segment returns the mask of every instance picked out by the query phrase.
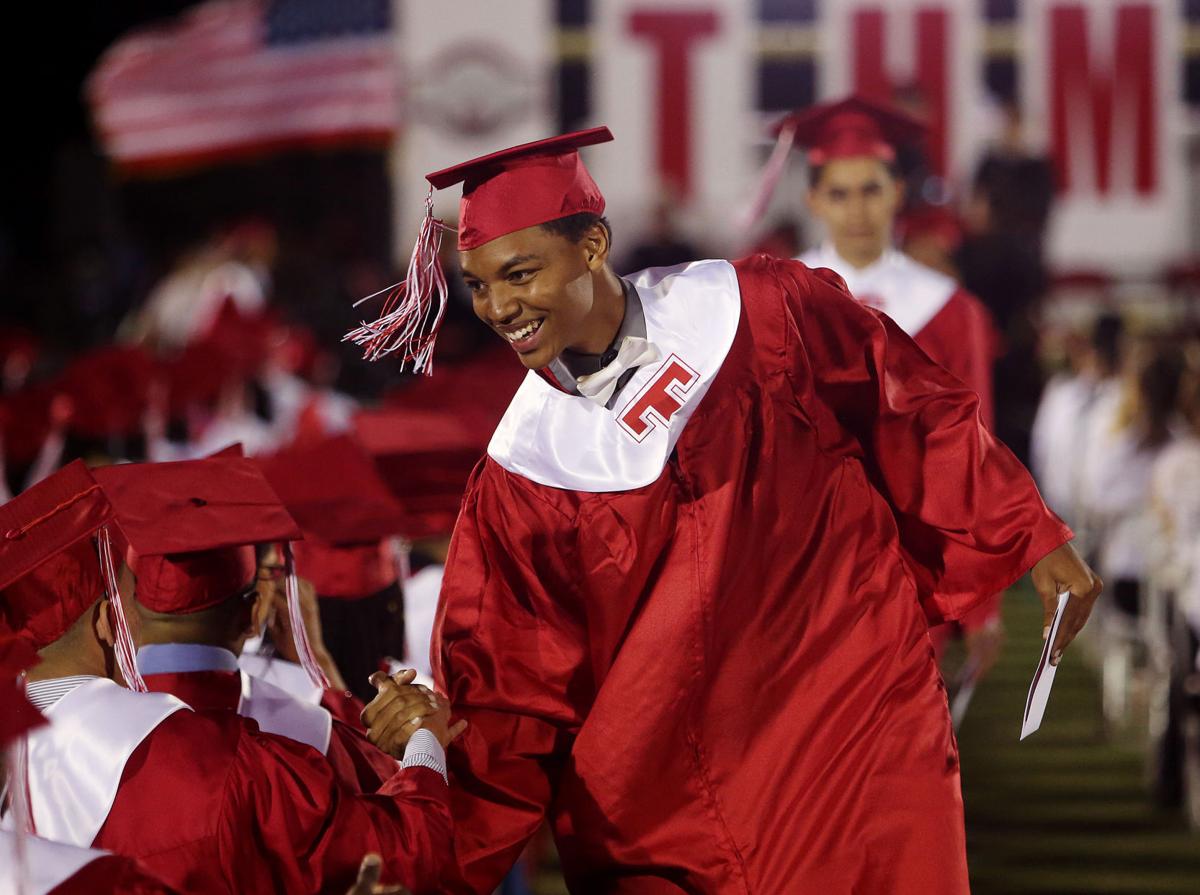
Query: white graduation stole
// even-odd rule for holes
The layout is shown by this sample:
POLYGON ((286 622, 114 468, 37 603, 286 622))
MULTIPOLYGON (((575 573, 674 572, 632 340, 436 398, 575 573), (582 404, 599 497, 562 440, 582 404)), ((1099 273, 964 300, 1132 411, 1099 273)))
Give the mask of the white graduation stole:
POLYGON ((105 678, 96 678, 70 691, 45 712, 51 723, 31 732, 28 737, 28 776, 31 814, 38 836, 76 846, 90 846, 106 820, 117 793, 125 765, 142 741, 166 718, 188 706, 168 694, 132 692, 105 678))
POLYGON ((0 895, 13 895, 19 891, 27 895, 46 895, 92 862, 109 854, 105 851, 79 847, 52 841, 36 836, 24 836, 25 862, 23 888, 18 883, 17 841, 19 834, 5 830, 0 832, 0 895))
POLYGON ((717 375, 733 342, 741 316, 741 296, 735 268, 725 260, 710 260, 644 271, 631 277, 644 311, 647 339, 659 349, 661 360, 640 367, 620 393, 611 411, 581 396, 564 393, 530 370, 488 444, 488 454, 505 469, 539 484, 587 492, 626 491, 649 485, 660 476, 681 434, 717 375))
POLYGON ((263 732, 282 736, 311 746, 323 754, 327 753, 332 729, 332 716, 324 707, 302 701, 290 693, 266 681, 256 678, 244 670, 240 672, 241 678, 241 696, 237 710, 239 715, 255 720, 263 732))

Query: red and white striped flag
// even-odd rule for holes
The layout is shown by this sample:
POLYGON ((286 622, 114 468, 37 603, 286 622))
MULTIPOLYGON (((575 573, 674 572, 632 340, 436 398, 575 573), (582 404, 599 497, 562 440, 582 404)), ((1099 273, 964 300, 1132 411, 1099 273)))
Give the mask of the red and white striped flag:
POLYGON ((139 30, 117 41, 101 58, 85 87, 104 152, 126 169, 174 167, 298 145, 387 143, 397 127, 398 96, 389 0, 210 0, 165 26, 139 30))

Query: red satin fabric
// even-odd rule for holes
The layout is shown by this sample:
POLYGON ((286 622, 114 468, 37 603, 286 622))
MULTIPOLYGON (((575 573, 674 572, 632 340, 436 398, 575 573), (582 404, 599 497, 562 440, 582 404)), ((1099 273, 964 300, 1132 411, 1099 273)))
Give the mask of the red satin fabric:
POLYGON ((175 895, 176 891, 143 871, 136 862, 122 856, 108 855, 95 860, 49 891, 48 895, 97 895, 104 892, 113 895, 175 895))
POLYGON ((398 772, 373 796, 356 795, 339 783, 328 763, 310 747, 260 733, 254 723, 232 714, 176 713, 163 721, 131 755, 109 816, 93 845, 138 859, 147 870, 184 893, 286 892, 290 893, 343 892, 354 882, 360 861, 367 851, 382 854, 386 880, 406 884, 415 893, 436 891, 439 877, 450 855, 452 833, 446 785, 437 772, 421 767, 398 772))
POLYGON ((979 299, 959 288, 939 312, 917 333, 914 340, 926 353, 976 392, 980 399, 980 413, 985 425, 992 429, 994 421, 993 365, 997 355, 999 335, 990 313, 979 299))
MULTIPOLYGON (((397 770, 396 761, 372 745, 360 731, 334 718, 329 745, 325 756, 340 782, 357 792, 372 793, 379 789, 397 770)), ((172 694, 199 712, 236 712, 241 698, 241 679, 239 673, 219 671, 196 672, 144 675, 149 691, 172 694)))
POLYGON ((437 678, 470 726, 451 754, 456 841, 463 876, 449 891, 489 893, 548 814, 573 892, 889 893, 893 895, 958 895, 968 888, 957 751, 927 630, 928 619, 955 617, 1006 586, 1071 534, 1044 506, 1026 470, 979 424, 977 397, 930 360, 895 325, 798 263, 758 257, 737 263, 744 313, 731 352, 658 481, 636 491, 590 494, 539 486, 485 459, 472 477, 449 557, 434 647, 437 678))

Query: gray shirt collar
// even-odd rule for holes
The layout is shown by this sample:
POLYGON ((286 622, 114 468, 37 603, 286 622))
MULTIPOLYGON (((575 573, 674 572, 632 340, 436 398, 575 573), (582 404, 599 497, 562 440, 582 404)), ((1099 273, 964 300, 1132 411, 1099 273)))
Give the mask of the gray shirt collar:
MULTIPOLYGON (((617 334, 607 350, 601 354, 588 354, 566 350, 547 367, 564 389, 573 394, 579 394, 575 384, 580 377, 597 372, 613 360, 625 338, 631 336, 645 338, 647 333, 644 312, 636 289, 629 281, 622 279, 625 302, 625 313, 617 334)), ((625 373, 618 387, 618 393, 635 370, 630 370, 625 373)))

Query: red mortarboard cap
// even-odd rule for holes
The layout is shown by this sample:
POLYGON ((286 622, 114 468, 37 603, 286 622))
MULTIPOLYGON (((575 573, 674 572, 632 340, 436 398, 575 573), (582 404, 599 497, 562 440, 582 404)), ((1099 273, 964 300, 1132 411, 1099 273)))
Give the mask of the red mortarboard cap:
POLYGON ((137 347, 107 347, 89 353, 70 364, 52 386, 55 391, 70 397, 72 410, 69 426, 70 431, 89 438, 106 438, 113 435, 128 435, 138 432, 148 400, 148 391, 154 379, 156 366, 148 354, 137 347))
POLYGON ((127 561, 137 577, 135 596, 150 610, 165 613, 189 613, 212 607, 235 594, 253 580, 256 568, 253 545, 264 542, 297 540, 301 535, 295 523, 253 461, 235 456, 175 462, 118 465, 96 470, 95 476, 114 507, 116 524, 125 540, 127 561))
POLYGON ((611 141, 613 136, 607 127, 598 127, 524 144, 495 152, 427 175, 427 180, 436 189, 444 189, 463 182, 463 194, 460 206, 458 248, 462 251, 470 250, 506 234, 578 213, 603 214, 605 200, 579 157, 579 148, 611 141))
POLYGON ((925 130, 925 124, 908 114, 858 96, 852 96, 840 101, 812 106, 789 115, 775 125, 773 131, 776 136, 791 131, 796 143, 807 148, 809 165, 818 166, 834 159, 867 156, 886 161, 894 161, 896 145, 919 139, 925 130))
POLYGON ((403 508, 388 492, 387 485, 380 477, 369 454, 350 436, 336 436, 314 444, 295 448, 257 460, 263 473, 307 538, 313 537, 332 545, 368 544, 400 533, 404 526, 403 508))
POLYGON ((448 292, 438 256, 441 233, 447 227, 432 217, 432 191, 463 183, 457 246, 462 251, 474 249, 503 235, 578 213, 603 214, 606 202, 579 156, 578 149, 614 139, 608 127, 598 127, 507 148, 427 175, 431 188, 424 218, 405 281, 387 291, 381 317, 348 333, 345 339, 365 348, 365 358, 374 361, 393 353, 401 353, 402 362, 412 361, 414 370, 430 372, 433 347, 444 313, 448 292), (438 298, 438 313, 431 315, 434 293, 438 298))
POLYGON ((38 650, 58 640, 105 591, 101 567, 90 536, 112 519, 113 509, 84 464, 77 460, 33 486, 0 507, 0 612, 9 626, 38 650))
POLYGON ((378 473, 369 454, 350 436, 339 436, 256 460, 306 537, 293 548, 298 572, 311 581, 321 597, 353 598, 371 595, 394 583, 397 573, 392 550, 384 541, 407 530, 404 511, 378 473))
POLYGON ((405 511, 405 536, 414 539, 444 535, 452 532, 470 473, 485 453, 486 441, 480 442, 478 430, 467 427, 446 412, 386 408, 358 413, 354 418, 355 431, 360 441, 373 457, 380 474, 405 511))

